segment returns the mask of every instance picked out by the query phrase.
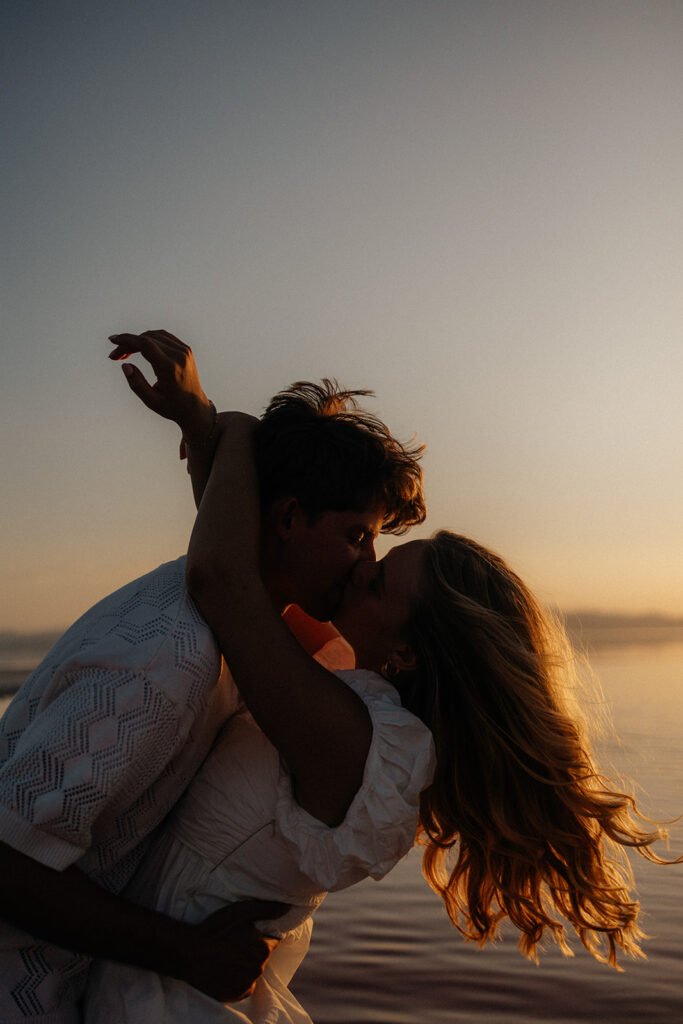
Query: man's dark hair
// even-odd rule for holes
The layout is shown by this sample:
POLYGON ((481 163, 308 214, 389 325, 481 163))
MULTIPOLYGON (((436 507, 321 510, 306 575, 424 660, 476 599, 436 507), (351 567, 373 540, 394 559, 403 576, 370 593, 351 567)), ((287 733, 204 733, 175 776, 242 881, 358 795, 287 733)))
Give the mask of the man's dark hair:
POLYGON ((312 520, 324 511, 361 510, 378 504, 386 510, 381 532, 399 534, 425 519, 426 512, 422 487, 422 471, 418 463, 424 446, 404 445, 393 438, 381 420, 359 408, 356 398, 374 394, 364 390, 342 390, 334 379, 323 379, 320 384, 299 381, 273 398, 255 430, 256 459, 261 490, 261 503, 264 510, 280 497, 295 497, 312 520))

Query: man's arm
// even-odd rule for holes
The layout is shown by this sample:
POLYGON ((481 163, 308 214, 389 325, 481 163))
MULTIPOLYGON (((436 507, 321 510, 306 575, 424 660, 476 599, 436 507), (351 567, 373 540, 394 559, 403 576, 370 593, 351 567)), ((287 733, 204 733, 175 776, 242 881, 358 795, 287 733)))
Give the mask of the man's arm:
POLYGON ((287 909, 278 904, 256 901, 232 905, 216 912, 199 925, 190 925, 138 906, 101 888, 74 866, 58 872, 39 863, 4 843, 0 843, 0 914, 7 922, 41 939, 86 955, 119 961, 180 979, 221 1001, 236 1000, 247 994, 260 974, 275 941, 263 938, 254 926, 253 921, 277 918, 287 909))

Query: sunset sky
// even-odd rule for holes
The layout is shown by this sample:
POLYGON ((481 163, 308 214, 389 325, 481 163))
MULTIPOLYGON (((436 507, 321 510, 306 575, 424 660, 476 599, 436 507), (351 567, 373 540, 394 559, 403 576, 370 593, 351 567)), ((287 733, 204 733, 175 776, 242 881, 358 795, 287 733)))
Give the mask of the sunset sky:
POLYGON ((400 436, 424 440, 429 519, 422 533, 444 526, 469 534, 503 554, 543 599, 561 607, 683 614, 683 397, 683 3, 675 0, 64 0, 55 3, 7 0, 1 5, 2 113, 2 524, 0 630, 62 628, 106 592, 184 551, 194 515, 188 479, 177 457, 177 429, 141 407, 108 356, 110 333, 165 327, 193 345, 206 391, 220 407, 260 412, 274 391, 297 379, 336 376, 345 386, 373 388, 372 406, 400 436))

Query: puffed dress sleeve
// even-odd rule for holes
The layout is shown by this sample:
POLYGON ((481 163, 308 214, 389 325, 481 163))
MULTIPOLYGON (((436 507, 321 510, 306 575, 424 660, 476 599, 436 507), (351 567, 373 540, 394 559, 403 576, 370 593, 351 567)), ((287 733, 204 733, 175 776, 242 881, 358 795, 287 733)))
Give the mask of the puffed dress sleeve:
POLYGON ((362 783, 340 825, 331 828, 313 817, 297 804, 293 796, 290 777, 283 767, 278 784, 276 824, 284 838, 294 849, 299 868, 325 891, 344 889, 368 875, 376 879, 383 877, 413 846, 417 830, 420 793, 431 783, 435 765, 434 745, 431 733, 421 720, 402 707, 397 691, 378 674, 363 670, 350 670, 337 673, 363 700, 370 714, 373 732, 362 783))

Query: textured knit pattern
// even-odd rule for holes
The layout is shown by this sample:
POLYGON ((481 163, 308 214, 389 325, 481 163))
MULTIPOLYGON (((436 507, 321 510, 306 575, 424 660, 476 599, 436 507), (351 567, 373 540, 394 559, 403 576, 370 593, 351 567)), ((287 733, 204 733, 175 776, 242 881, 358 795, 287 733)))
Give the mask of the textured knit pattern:
MULTIPOLYGON (((0 839, 45 865, 61 870, 74 863, 97 882, 112 891, 120 891, 130 879, 144 853, 151 834, 175 804, 207 754, 219 726, 237 705, 237 696, 212 635, 187 594, 184 581, 184 558, 163 566, 104 599, 74 624, 27 680, 0 721, 0 839)), ((38 1018, 46 1024, 69 1019, 69 1005, 81 993, 89 960, 35 941, 14 929, 0 926, 0 1022, 38 1018)))

